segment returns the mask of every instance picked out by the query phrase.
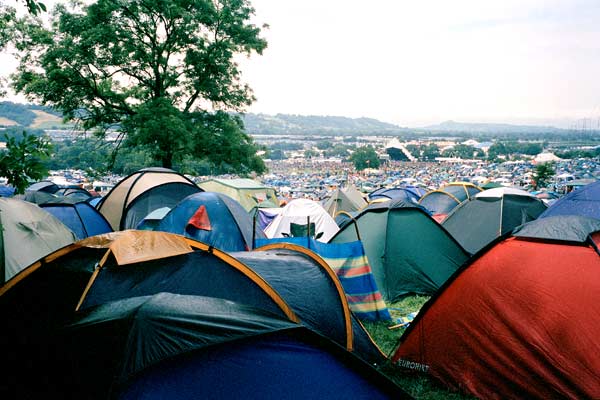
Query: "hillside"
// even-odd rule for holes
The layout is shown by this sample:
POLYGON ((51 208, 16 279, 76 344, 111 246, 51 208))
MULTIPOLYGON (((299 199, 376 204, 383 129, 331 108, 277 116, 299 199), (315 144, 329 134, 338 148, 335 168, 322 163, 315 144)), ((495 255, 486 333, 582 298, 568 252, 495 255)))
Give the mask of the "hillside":
POLYGON ((425 127, 423 129, 431 131, 466 133, 506 133, 510 134, 531 133, 565 133, 567 130, 550 126, 513 125, 511 124, 484 123, 464 123, 453 121, 446 121, 439 124, 425 127))
POLYGON ((312 115, 308 116, 284 114, 269 115, 265 114, 246 114, 242 116, 247 132, 251 134, 269 134, 302 135, 314 134, 337 135, 382 134, 398 134, 407 130, 396 125, 379 121, 375 119, 367 118, 352 118, 337 116, 316 116, 312 115))
POLYGON ((47 107, 29 104, 22 104, 5 101, 0 103, 0 126, 19 126, 40 129, 45 129, 59 126, 63 126, 63 123, 61 114, 47 107))

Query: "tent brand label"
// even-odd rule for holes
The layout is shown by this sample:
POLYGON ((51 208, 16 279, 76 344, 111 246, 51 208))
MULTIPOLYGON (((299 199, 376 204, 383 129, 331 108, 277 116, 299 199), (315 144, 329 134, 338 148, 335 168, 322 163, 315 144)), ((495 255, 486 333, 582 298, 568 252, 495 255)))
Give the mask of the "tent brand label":
POLYGON ((399 359, 397 362, 398 366, 405 368, 422 372, 428 372, 429 368, 429 366, 428 365, 415 362, 403 359, 399 359))

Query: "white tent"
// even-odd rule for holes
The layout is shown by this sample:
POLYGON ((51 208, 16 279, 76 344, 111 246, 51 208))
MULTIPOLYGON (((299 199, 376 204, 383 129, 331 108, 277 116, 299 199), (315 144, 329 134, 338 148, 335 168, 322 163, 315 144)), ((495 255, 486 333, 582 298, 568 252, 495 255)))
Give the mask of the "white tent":
POLYGON ((277 238, 289 236, 306 236, 307 234, 314 237, 323 242, 328 242, 330 238, 334 236, 339 229, 335 221, 319 203, 312 200, 299 198, 290 201, 282 210, 280 215, 276 216, 270 224, 264 229, 265 233, 268 238, 277 238), (306 234, 299 234, 292 231, 296 228, 301 228, 298 230, 306 234))

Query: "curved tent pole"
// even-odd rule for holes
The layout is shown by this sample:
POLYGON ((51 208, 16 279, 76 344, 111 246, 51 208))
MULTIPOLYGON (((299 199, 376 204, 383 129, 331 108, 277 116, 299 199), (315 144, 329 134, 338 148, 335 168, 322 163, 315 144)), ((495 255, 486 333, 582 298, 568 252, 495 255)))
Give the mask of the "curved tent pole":
POLYGON ((336 218, 339 215, 346 215, 349 217, 355 228, 357 239, 357 240, 361 241, 360 233, 358 227, 356 220, 351 214, 345 211, 341 211, 336 214, 336 218))

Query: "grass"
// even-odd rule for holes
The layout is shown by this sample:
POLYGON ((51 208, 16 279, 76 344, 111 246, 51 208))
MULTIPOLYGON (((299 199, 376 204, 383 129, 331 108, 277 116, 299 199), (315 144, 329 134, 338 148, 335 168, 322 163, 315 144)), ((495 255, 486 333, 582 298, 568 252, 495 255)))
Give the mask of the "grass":
MULTIPOLYGON (((380 367, 380 371, 386 375, 417 400, 439 400, 443 399, 458 400, 474 399, 474 397, 450 391, 431 378, 424 375, 408 372, 395 366, 391 362, 380 367)), ((391 356, 396 347, 405 328, 388 329, 388 327, 394 325, 394 322, 371 322, 363 321, 363 325, 380 348, 386 355, 391 356)), ((389 309, 393 319, 400 317, 419 310, 427 301, 430 297, 417 295, 415 296, 409 296, 395 303, 388 304, 389 309)))

